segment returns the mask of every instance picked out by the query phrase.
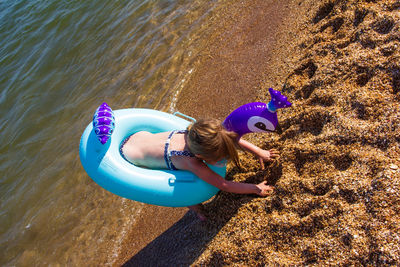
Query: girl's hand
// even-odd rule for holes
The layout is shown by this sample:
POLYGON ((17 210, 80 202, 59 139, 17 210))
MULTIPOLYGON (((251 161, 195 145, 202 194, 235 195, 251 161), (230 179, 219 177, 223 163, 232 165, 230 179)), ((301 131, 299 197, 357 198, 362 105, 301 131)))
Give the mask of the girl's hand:
POLYGON ((247 141, 242 138, 240 138, 238 142, 239 146, 245 150, 250 152, 259 158, 259 159, 262 169, 264 169, 264 161, 272 161, 279 158, 279 151, 275 149, 268 150, 264 150, 253 144, 247 141))
POLYGON ((256 185, 260 190, 257 194, 260 196, 264 197, 269 195, 273 192, 274 188, 273 186, 267 185, 267 182, 265 181, 261 183, 257 185, 256 185))
POLYGON ((264 161, 271 161, 279 159, 279 157, 280 155, 278 150, 274 149, 268 150, 270 151, 260 149, 260 150, 257 154, 258 157, 261 165, 261 169, 263 170, 265 169, 264 165, 264 161))

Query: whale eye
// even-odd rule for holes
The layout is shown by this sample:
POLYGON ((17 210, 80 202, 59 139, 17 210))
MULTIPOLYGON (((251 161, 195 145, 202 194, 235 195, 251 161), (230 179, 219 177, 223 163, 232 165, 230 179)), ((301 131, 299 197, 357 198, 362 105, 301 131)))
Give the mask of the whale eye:
POLYGON ((247 123, 248 129, 252 132, 263 132, 274 131, 275 129, 274 125, 268 120, 265 118, 258 116, 254 116, 250 118, 247 123))
POLYGON ((262 122, 257 122, 254 126, 259 129, 264 131, 268 130, 266 128, 266 125, 262 122))

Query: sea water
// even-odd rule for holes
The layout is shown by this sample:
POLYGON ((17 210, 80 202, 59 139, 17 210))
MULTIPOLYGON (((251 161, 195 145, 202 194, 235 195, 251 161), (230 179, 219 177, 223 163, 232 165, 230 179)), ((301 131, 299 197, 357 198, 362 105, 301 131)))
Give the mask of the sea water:
POLYGON ((90 123, 96 107, 105 101, 114 109, 133 107, 150 108, 166 111, 173 111, 175 101, 193 70, 193 62, 201 49, 201 33, 207 30, 206 23, 218 1, 173 0, 68 1, 52 0, 45 1, 29 0, 0 0, 0 229, 0 266, 15 266, 59 265, 80 266, 112 264, 119 251, 119 246, 123 237, 140 214, 143 204, 121 198, 106 191, 93 182, 84 171, 79 160, 79 140, 84 129, 90 123))

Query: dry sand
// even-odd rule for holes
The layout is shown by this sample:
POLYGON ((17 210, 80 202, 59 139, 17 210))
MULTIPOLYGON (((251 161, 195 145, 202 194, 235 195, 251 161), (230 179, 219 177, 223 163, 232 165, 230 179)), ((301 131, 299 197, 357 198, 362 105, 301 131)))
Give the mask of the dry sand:
MULTIPOLYGON (((227 179, 255 183, 266 179, 275 186, 275 193, 265 198, 247 195, 238 195, 222 192, 204 205, 209 217, 208 223, 200 223, 193 214, 179 209, 161 209, 153 216, 169 217, 169 221, 148 244, 141 243, 141 249, 134 245, 135 235, 127 237, 119 263, 128 266, 239 266, 348 265, 355 266, 400 265, 400 11, 400 2, 392 0, 372 1, 316 1, 306 0, 282 1, 277 7, 286 14, 282 23, 275 28, 278 32, 276 45, 270 46, 275 37, 263 35, 265 24, 262 17, 274 8, 260 0, 232 5, 231 19, 226 14, 221 19, 221 31, 210 39, 209 56, 199 60, 200 72, 195 73, 190 87, 185 89, 177 109, 198 118, 210 114, 221 119, 247 97, 226 101, 227 107, 222 107, 221 99, 211 93, 214 85, 231 94, 240 88, 258 96, 251 99, 264 101, 268 86, 280 90, 293 102, 292 108, 277 111, 282 130, 280 134, 250 134, 247 138, 266 149, 274 147, 281 150, 280 160, 271 164, 263 171, 249 154, 241 154, 242 171, 229 165, 227 179), (204 104, 201 109, 185 103, 193 96, 204 104), (261 55, 254 60, 245 59, 255 48, 261 55)), ((278 25, 282 17, 277 16, 278 25)))

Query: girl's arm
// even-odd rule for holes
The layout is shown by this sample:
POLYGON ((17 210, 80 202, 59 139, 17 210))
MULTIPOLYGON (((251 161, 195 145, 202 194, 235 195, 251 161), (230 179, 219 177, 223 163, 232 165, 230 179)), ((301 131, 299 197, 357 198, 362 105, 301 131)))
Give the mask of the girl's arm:
POLYGON ((273 191, 273 187, 266 184, 266 181, 258 184, 241 183, 232 181, 228 181, 224 179, 219 175, 213 171, 204 163, 198 160, 192 161, 188 164, 186 169, 192 172, 206 182, 216 187, 221 190, 233 193, 244 194, 257 194, 261 196, 267 196, 273 191))
POLYGON ((269 161, 280 158, 279 157, 279 151, 275 149, 272 149, 268 151, 264 150, 257 146, 247 141, 242 138, 240 138, 238 142, 239 146, 243 148, 246 151, 250 152, 259 158, 262 169, 264 169, 264 161, 269 161))

